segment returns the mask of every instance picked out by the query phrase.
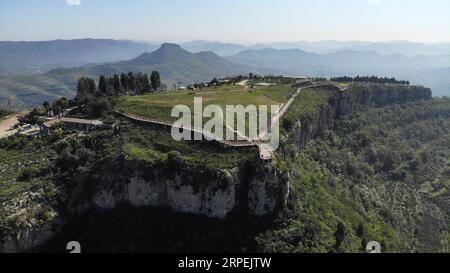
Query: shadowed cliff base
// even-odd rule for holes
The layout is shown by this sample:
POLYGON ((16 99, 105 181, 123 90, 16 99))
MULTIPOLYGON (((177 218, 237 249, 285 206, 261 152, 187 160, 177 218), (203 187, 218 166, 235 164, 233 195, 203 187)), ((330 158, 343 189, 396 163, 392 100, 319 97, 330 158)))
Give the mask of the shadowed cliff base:
POLYGON ((214 219, 188 214, 177 213, 170 209, 136 208, 127 205, 123 205, 113 210, 90 212, 73 219, 65 225, 59 235, 42 246, 30 252, 59 253, 69 252, 65 249, 69 241, 78 241, 81 245, 83 253, 192 253, 253 252, 258 251, 255 237, 269 228, 272 221, 270 216, 262 218, 248 215, 244 212, 235 211, 225 220, 214 219))

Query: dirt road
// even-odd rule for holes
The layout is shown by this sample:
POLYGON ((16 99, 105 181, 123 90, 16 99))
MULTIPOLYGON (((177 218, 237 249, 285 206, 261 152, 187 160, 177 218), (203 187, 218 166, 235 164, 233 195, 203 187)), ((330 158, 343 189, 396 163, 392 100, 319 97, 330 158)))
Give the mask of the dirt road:
POLYGON ((18 123, 18 115, 14 114, 16 115, 11 115, 4 118, 0 120, 0 139, 3 138, 13 135, 18 131, 16 130, 10 130, 11 126, 12 126, 18 123))

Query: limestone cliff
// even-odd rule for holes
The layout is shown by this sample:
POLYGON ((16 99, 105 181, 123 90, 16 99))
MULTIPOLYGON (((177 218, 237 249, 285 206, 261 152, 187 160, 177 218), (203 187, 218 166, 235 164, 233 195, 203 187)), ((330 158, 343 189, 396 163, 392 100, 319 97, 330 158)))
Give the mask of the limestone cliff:
POLYGON ((276 164, 272 164, 266 165, 258 165, 256 170, 249 183, 248 202, 248 207, 251 213, 258 216, 262 216, 274 212, 277 208, 286 204, 289 196, 289 177, 290 175, 288 171, 284 171, 278 170, 276 164))
POLYGON ((178 212, 195 214, 213 218, 223 219, 241 203, 246 203, 250 213, 260 216, 273 212, 279 205, 285 203, 289 192, 288 173, 279 171, 274 163, 265 165, 255 159, 252 163, 252 173, 248 176, 242 176, 243 168, 236 168, 232 170, 209 170, 195 171, 181 168, 175 173, 166 173, 158 168, 148 169, 144 172, 134 163, 126 163, 125 169, 134 171, 123 172, 111 170, 104 178, 98 186, 92 201, 93 206, 103 209, 112 209, 122 203, 129 204, 138 207, 142 206, 159 207, 169 207, 178 212), (240 200, 240 196, 247 196, 249 200, 240 200))
POLYGON ((95 206, 105 209, 111 209, 122 203, 130 204, 134 206, 169 207, 176 211, 186 213, 191 213, 210 217, 225 218, 229 212, 233 210, 236 204, 236 196, 237 174, 227 170, 212 172, 208 175, 200 175, 193 172, 182 170, 172 174, 164 174, 156 168, 145 173, 137 169, 133 171, 131 175, 116 173, 111 173, 105 176, 98 189, 93 199, 95 206))
POLYGON ((16 253, 26 251, 45 242, 56 234, 57 227, 60 223, 60 216, 54 208, 42 205, 42 197, 44 193, 42 189, 34 192, 27 192, 0 204, 8 215, 7 221, 14 224, 8 234, 0 234, 0 253, 16 253))
POLYGON ((404 103, 426 99, 432 99, 432 93, 431 89, 419 86, 382 85, 376 84, 355 84, 341 92, 338 99, 338 103, 335 107, 337 115, 346 115, 358 109, 363 106, 383 107, 383 106, 396 103, 404 103))

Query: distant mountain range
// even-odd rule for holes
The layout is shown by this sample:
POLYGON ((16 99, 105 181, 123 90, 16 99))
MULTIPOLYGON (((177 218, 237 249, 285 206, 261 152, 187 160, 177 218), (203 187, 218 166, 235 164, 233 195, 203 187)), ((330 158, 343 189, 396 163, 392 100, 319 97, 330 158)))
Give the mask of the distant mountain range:
POLYGON ((78 40, 61 40, 37 42, 0 42, 0 74, 12 74, 16 73, 20 74, 43 73, 47 72, 52 69, 60 67, 74 67, 81 66, 93 63, 101 63, 118 61, 131 59, 145 52, 152 52, 159 46, 146 43, 141 43, 130 41, 124 41, 101 39, 80 39, 78 40))
POLYGON ((207 51, 212 51, 221 56, 231 56, 245 50, 255 50, 268 48, 275 49, 299 49, 307 52, 319 54, 328 54, 346 50, 359 51, 375 51, 382 55, 386 55, 399 54, 410 57, 421 55, 450 55, 450 43, 416 43, 404 41, 376 42, 354 41, 324 41, 310 42, 306 41, 292 42, 261 43, 252 45, 244 45, 233 43, 229 43, 213 42, 200 40, 180 44, 182 47, 192 52, 207 51))
POLYGON ((246 50, 226 58, 235 63, 246 65, 252 65, 266 71, 275 71, 283 74, 319 77, 370 75, 393 77, 408 80, 415 84, 425 85, 433 89, 435 95, 450 95, 450 75, 448 67, 450 67, 450 55, 419 55, 410 57, 399 54, 383 55, 375 51, 344 50, 333 53, 321 55, 307 52, 299 49, 273 49, 268 48, 256 50, 246 50))
POLYGON ((300 49, 308 52, 320 54, 328 54, 346 50, 363 51, 375 51, 380 54, 384 55, 399 54, 410 57, 421 55, 450 55, 450 43, 428 43, 428 44, 403 41, 377 42, 351 41, 327 41, 309 42, 301 41, 299 42, 287 42, 269 43, 256 45, 247 49, 260 49, 264 48, 285 49, 300 49))
MULTIPOLYGON (((89 64, 98 64, 128 60, 146 52, 154 52, 160 45, 150 43, 121 40, 101 39, 78 39, 76 40, 62 40, 31 42, 20 42, 0 41, 0 74, 35 74, 44 73, 56 68, 67 68, 83 66, 89 64)), ((245 45, 234 43, 226 43, 198 40, 179 44, 185 49, 194 53, 211 51, 220 56, 231 56, 246 50, 255 50, 268 48, 275 49, 299 49, 307 52, 319 54, 328 54, 346 50, 359 51, 374 51, 382 55, 399 54, 410 57, 421 55, 450 55, 450 43, 424 44, 398 41, 378 43, 355 41, 343 42, 339 41, 299 42, 285 42, 245 45)))
POLYGON ((76 88, 76 83, 78 78, 85 76, 91 77, 97 80, 100 75, 111 75, 129 71, 136 72, 150 73, 154 70, 159 70, 164 84, 171 86, 174 84, 189 84, 202 81, 208 81, 215 77, 220 77, 237 74, 261 71, 252 67, 233 63, 210 52, 191 53, 181 48, 179 45, 165 43, 157 50, 152 53, 144 53, 137 57, 130 60, 97 65, 89 65, 73 68, 60 68, 52 70, 44 74, 34 75, 14 75, 0 76, 0 104, 8 104, 15 105, 16 108, 33 106, 41 104, 45 100, 51 100, 63 96, 70 98, 74 96, 76 88))
POLYGON ((228 43, 197 41, 185 43, 181 46, 174 44, 164 44, 159 48, 151 44, 126 41, 84 39, 84 40, 39 42, 0 42, 0 73, 9 74, 0 76, 0 104, 11 104, 18 108, 38 105, 45 100, 51 100, 60 96, 71 97, 75 94, 77 78, 87 76, 97 79, 101 74, 110 75, 131 71, 149 73, 153 70, 159 70, 165 83, 170 87, 174 84, 186 84, 209 80, 213 78, 250 72, 266 74, 308 75, 318 77, 369 75, 385 76, 408 80, 416 84, 422 84, 432 88, 435 95, 450 95, 450 55, 442 55, 450 51, 450 46, 445 47, 440 44, 418 44, 403 42, 380 43, 327 41, 321 42, 277 43, 268 45, 278 48, 268 48, 263 45, 246 46, 228 43), (310 50, 295 48, 282 49, 289 46, 306 48, 310 50), (420 51, 430 55, 417 55, 420 51), (14 73, 21 73, 24 75, 10 75, 14 73), (188 52, 184 47, 196 53, 188 52), (47 71, 39 75, 38 71, 47 71), (396 51, 406 52, 401 54, 396 51))
POLYGON ((226 58, 233 62, 248 65, 252 65, 264 69, 270 69, 289 73, 322 76, 332 76, 338 74, 376 74, 383 73, 388 74, 427 70, 446 67, 450 67, 450 55, 446 55, 426 56, 422 55, 413 57, 408 57, 400 54, 382 55, 374 51, 365 51, 345 50, 334 53, 321 55, 313 53, 306 52, 299 49, 284 49, 280 50, 267 48, 258 50, 247 50, 226 58))
POLYGON ((450 97, 450 67, 445 68, 435 69, 421 71, 414 73, 410 73, 403 76, 406 78, 410 78, 414 82, 421 84, 428 87, 432 89, 434 96, 446 96, 450 97))
POLYGON ((168 85, 179 84, 189 84, 202 81, 208 81, 215 77, 221 77, 241 73, 247 73, 257 70, 252 67, 233 63, 219 56, 212 52, 206 52, 192 53, 183 49, 180 45, 175 44, 165 43, 157 50, 151 53, 144 53, 137 57, 131 60, 98 65, 90 65, 78 68, 66 69, 56 69, 46 74, 53 77, 58 76, 68 77, 74 79, 84 75, 96 78, 103 74, 108 75, 118 74, 131 71, 136 72, 150 73, 154 70, 159 70, 164 83, 168 85))
POLYGON ((249 49, 248 47, 243 45, 232 43, 211 42, 202 40, 196 40, 198 41, 193 41, 180 44, 183 48, 191 52, 198 53, 198 52, 211 51, 215 53, 220 56, 225 56, 234 55, 244 50, 249 49))

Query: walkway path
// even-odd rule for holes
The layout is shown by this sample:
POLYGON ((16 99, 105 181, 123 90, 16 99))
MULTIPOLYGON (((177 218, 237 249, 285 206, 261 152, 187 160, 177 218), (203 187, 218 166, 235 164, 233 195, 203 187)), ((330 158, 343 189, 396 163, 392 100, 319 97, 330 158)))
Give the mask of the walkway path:
POLYGON ((116 110, 115 112, 119 114, 132 120, 138 121, 146 123, 160 125, 171 128, 173 127, 193 132, 193 133, 202 134, 203 136, 213 140, 226 146, 233 147, 248 147, 255 146, 259 144, 258 142, 240 141, 232 141, 224 140, 219 138, 215 135, 209 132, 193 128, 176 126, 171 123, 160 121, 153 119, 132 114, 128 113, 124 113, 116 110))

